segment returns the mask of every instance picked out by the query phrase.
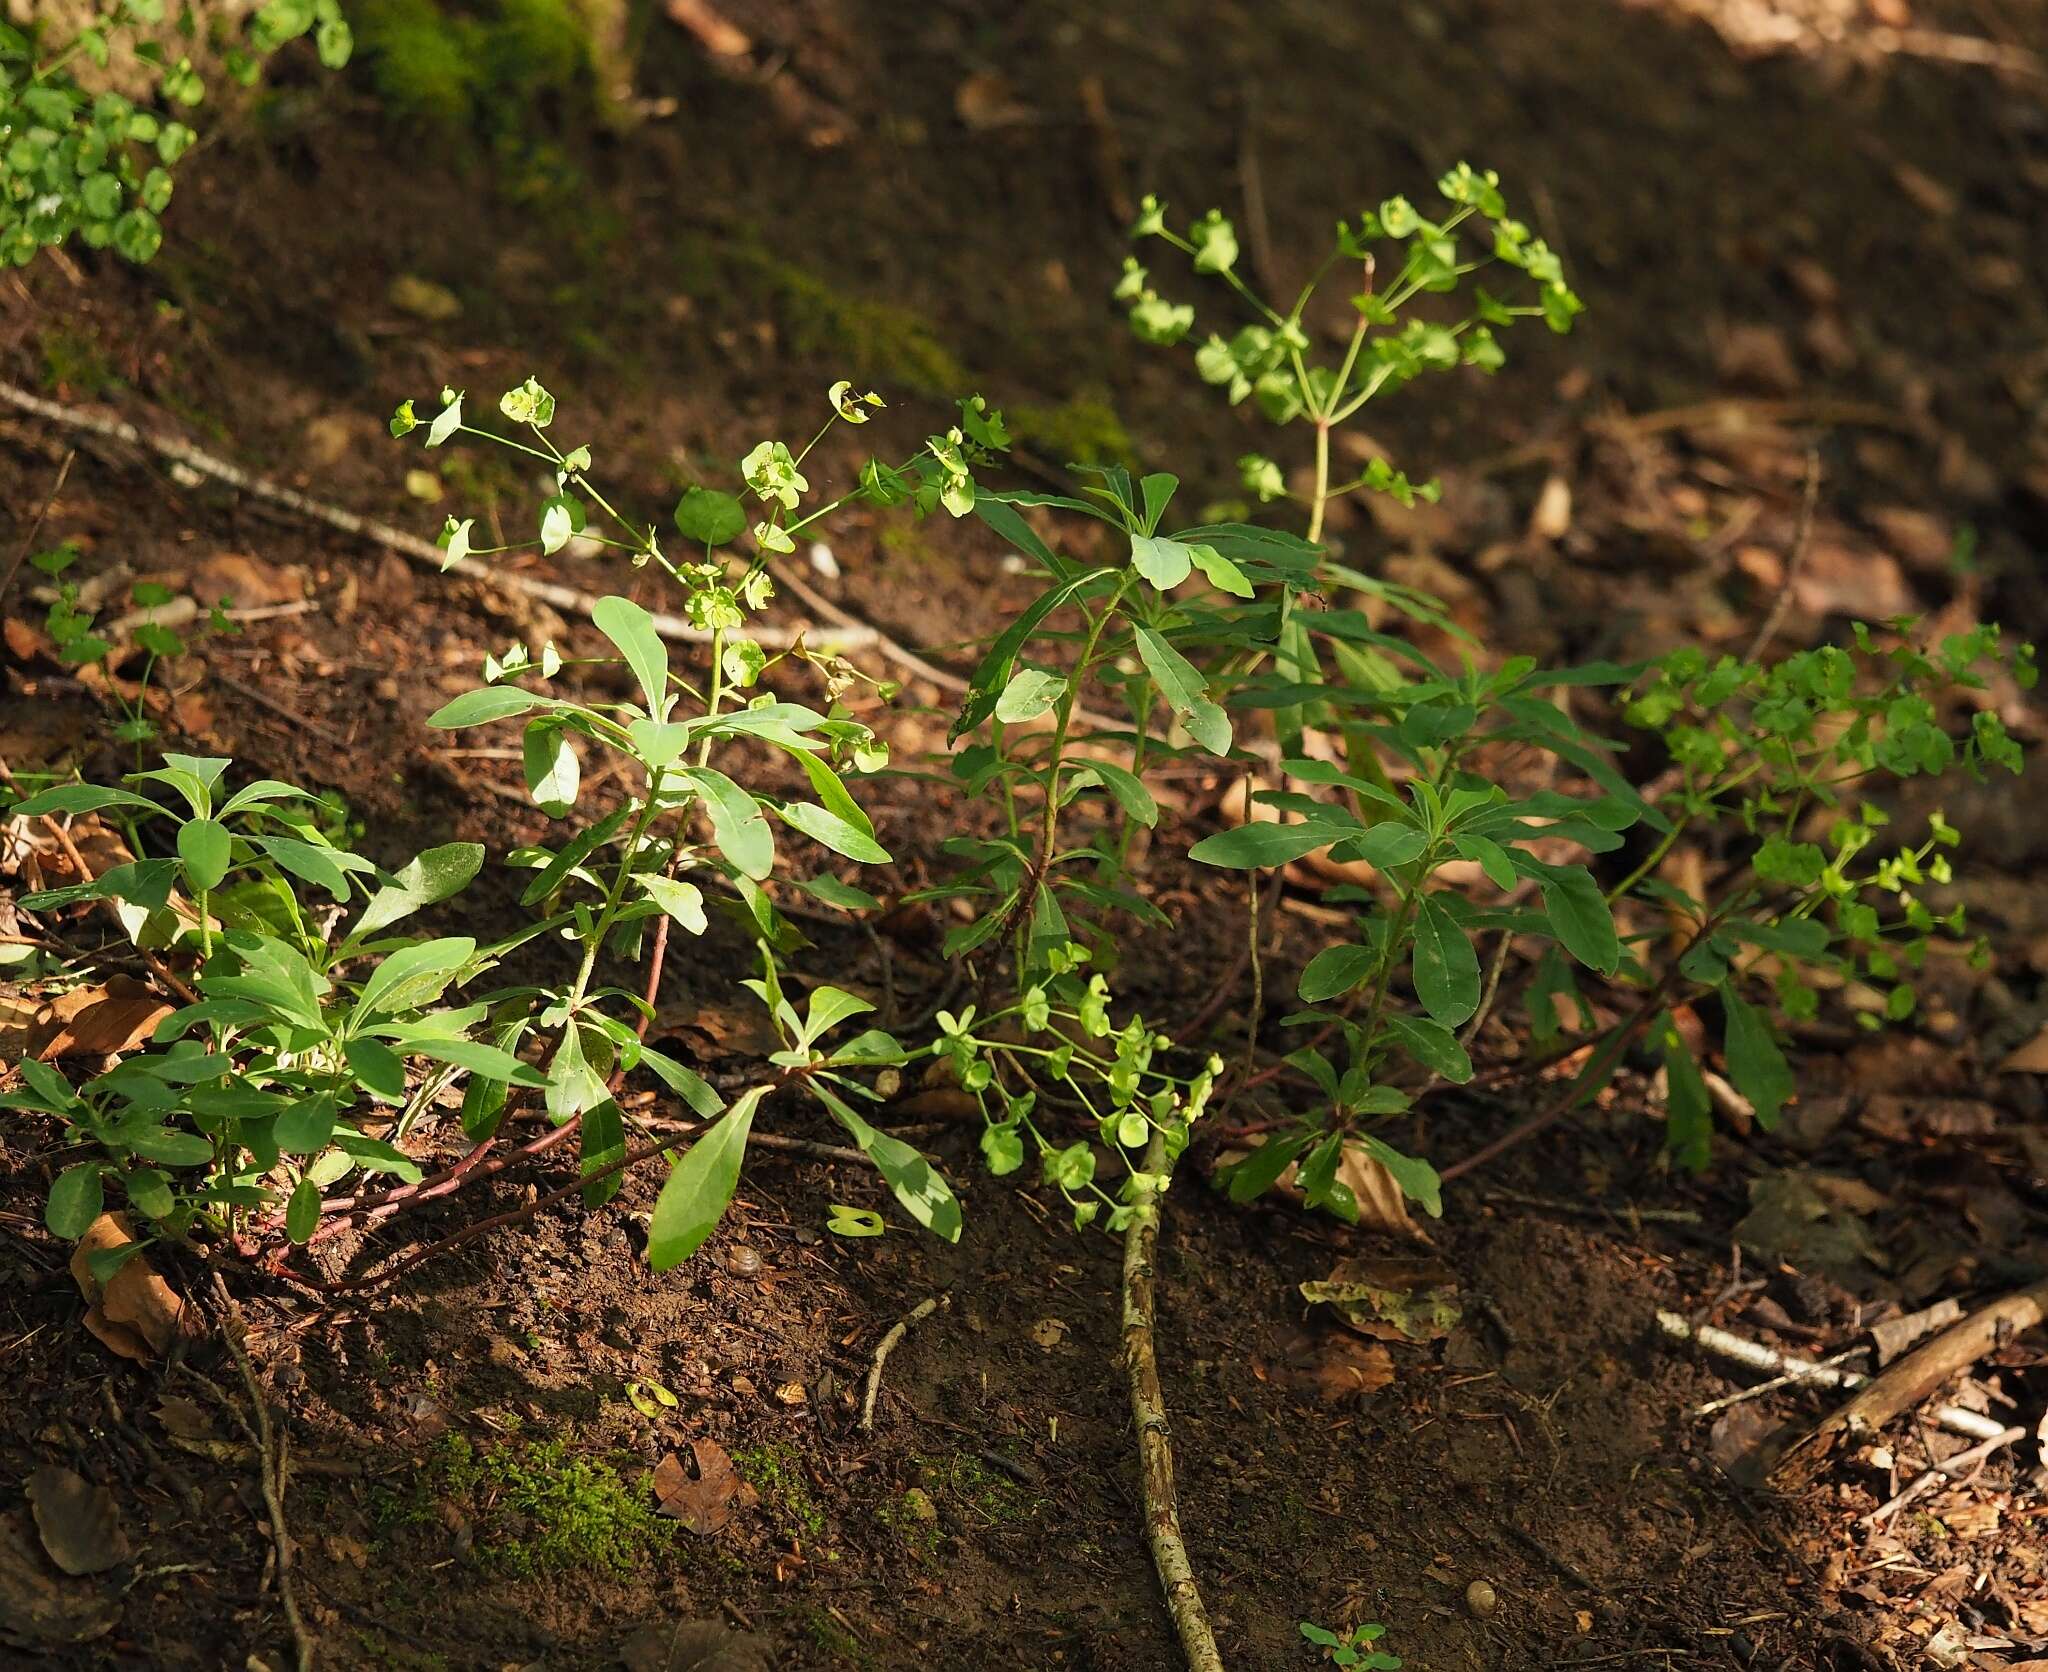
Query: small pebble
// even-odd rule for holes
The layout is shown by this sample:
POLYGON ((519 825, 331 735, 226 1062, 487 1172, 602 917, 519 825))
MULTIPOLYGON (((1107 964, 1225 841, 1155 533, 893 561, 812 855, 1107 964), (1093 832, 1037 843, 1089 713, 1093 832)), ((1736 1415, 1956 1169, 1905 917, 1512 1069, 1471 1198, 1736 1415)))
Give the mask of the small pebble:
POLYGON ((1465 1590, 1465 1604, 1469 1613, 1477 1618, 1488 1618, 1497 1610, 1498 1598, 1495 1589, 1490 1583, 1482 1579, 1472 1581, 1465 1590))
POLYGON ((725 1252, 724 1261, 727 1270, 735 1276, 751 1277, 759 1274, 763 1266, 762 1257, 758 1250, 749 1245, 740 1244, 730 1248, 725 1252))

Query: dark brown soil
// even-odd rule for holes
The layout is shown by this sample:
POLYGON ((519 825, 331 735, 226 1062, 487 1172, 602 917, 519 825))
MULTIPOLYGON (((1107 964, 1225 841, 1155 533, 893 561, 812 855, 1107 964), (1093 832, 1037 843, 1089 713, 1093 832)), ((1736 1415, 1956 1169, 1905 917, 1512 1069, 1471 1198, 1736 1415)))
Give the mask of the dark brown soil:
MULTIPOLYGON (((2032 89, 1933 64, 1736 63, 1708 30, 1607 0, 1109 10, 764 4, 729 8, 850 136, 816 151, 756 86, 724 78, 657 20, 640 79, 680 114, 570 151, 584 185, 536 204, 382 124, 359 91, 272 111, 189 171, 156 267, 48 263, 1 280, 0 375, 71 403, 103 404, 350 507, 427 528, 382 421, 400 397, 541 374, 639 503, 807 417, 842 372, 886 392, 890 443, 944 417, 932 369, 950 358, 998 405, 1046 410, 1026 450, 1058 463, 1078 399, 1112 406, 1139 458, 1222 496, 1253 425, 1210 405, 1176 360, 1130 343, 1103 299, 1122 249, 1113 204, 1139 188, 1238 210, 1253 157, 1281 274, 1297 271, 1327 220, 1467 157, 1501 168, 1566 255, 1590 311, 1569 342, 1522 338, 1502 379, 1390 408, 1378 435, 1409 469, 1452 479, 1441 524, 1341 526, 1361 556, 1433 565, 1501 649, 1590 656, 1690 633, 1738 645, 1768 592, 1741 545, 1686 531, 1739 495, 1760 507, 1750 543, 1783 554, 1809 444, 1826 464, 1824 594, 1795 620, 1816 635, 1896 579, 1922 602, 2048 630, 2033 543, 2048 533, 2048 109, 2032 89), (1601 430, 1600 419, 1725 396, 1871 407, 1897 421, 1758 416, 1740 436, 1601 430), (999 71, 1030 120, 984 132, 955 112, 962 82, 999 71), (1571 485, 1575 525, 1554 551, 1519 533, 1548 474, 1571 485), (426 328, 386 300, 401 274, 450 286, 463 314, 426 328), (1971 541, 1967 576, 1906 547, 1897 511, 1971 541), (1078 89, 1101 78, 1116 155, 1078 89)), ((695 1263, 657 1279, 639 1258, 650 1177, 599 1216, 565 1207, 455 1251, 367 1299, 231 1272, 298 1466, 287 1506, 311 1625, 333 1667, 610 1668, 636 1627, 720 1616, 766 1641, 776 1667, 1161 1669, 1179 1662, 1142 1540, 1110 1240, 1069 1230, 1054 1193, 985 1178, 964 1131, 926 1134, 968 1208, 962 1244, 822 1236, 828 1204, 884 1205, 868 1170, 760 1153, 729 1221, 695 1263), (714 1534, 645 1524, 643 1472, 701 1439, 740 1459, 757 1498, 714 1534), (873 1434, 857 1418, 876 1341, 933 1295, 949 1299, 890 1358, 873 1434), (594 1504, 620 1514, 619 1546, 549 1540, 594 1504), (579 1482, 576 1510, 526 1504, 532 1481, 579 1482)), ((1690 1410, 1730 1384, 1656 1340, 1655 1309, 1694 1310, 1801 1351, 1848 1328, 1855 1302, 1918 1304, 2039 1272, 2044 1207, 2039 1080, 1986 1067, 2039 1023, 2048 929, 2038 792, 1972 797, 1989 859, 1971 903, 2002 948, 1993 985, 1964 981, 1892 1057, 1832 1021, 1808 1038, 1808 1105, 1844 1105, 1812 1154, 1739 1141, 1703 1184, 1670 1177, 1637 1080, 1592 1120, 1461 1185, 1434 1235, 1464 1308, 1448 1340, 1394 1347, 1383 1387, 1369 1346, 1309 1314, 1297 1286, 1382 1243, 1283 1206, 1235 1210, 1190 1178, 1174 1193, 1162 1245, 1163 1357, 1190 1549, 1233 1668, 1311 1667, 1296 1622, 1386 1621, 1411 1667, 1898 1665, 1954 1597, 1848 1571, 1869 1473, 1784 1498, 1735 1486, 1690 1410), (1884 1195, 1886 1264, 1779 1331, 1728 1267, 1751 1181, 1790 1164, 1855 1174, 1884 1195), (1982 1111, 1937 1153, 1925 1099, 1982 1111), (1633 1223, 1626 1204, 1696 1209, 1697 1223, 1633 1223)), ((142 575, 234 553, 316 610, 255 625, 174 669, 166 724, 191 745, 345 794, 381 861, 460 836, 506 850, 545 832, 502 762, 444 754, 421 719, 514 637, 589 633, 111 448, 82 452, 49 530, 142 575)), ((8 1124, 0 1199, 0 1476, 56 1460, 113 1485, 134 1554, 112 1633, 11 1664, 199 1668, 288 1663, 252 1469, 177 1445, 160 1402, 195 1397, 181 1371, 114 1364, 92 1338, 39 1212, 49 1136, 8 1124)), ((983 630, 1007 600, 997 552, 970 526, 901 533, 855 517, 833 534, 843 602, 937 655, 983 630)), ((1162 861, 1148 879, 1176 927, 1128 948, 1120 988, 1168 1024, 1194 1014, 1234 966, 1242 902, 1162 861)), ((0 756, 17 771, 100 749, 95 695, 32 659, 10 666, 0 756)), ((663 1024, 714 1075, 748 1069, 729 937, 671 971, 663 1024)), ((899 891, 926 879, 958 805, 906 779, 875 798, 899 891)), ((353 1272, 559 1183, 542 1170, 401 1221, 349 1256, 353 1272)), ((1515 1092, 1439 1101, 1415 1143, 1442 1161, 1469 1152, 1532 1106, 1515 1092)), ((0 415, 0 496, 32 510, 70 439, 0 415)), ((2023 1647, 2041 1579, 2010 1553, 1974 1623, 2023 1647)), ((894 996, 907 1016, 940 997, 932 944, 914 921, 889 939, 894 996)), ((882 987, 870 940, 824 927, 800 967, 882 987)), ((1298 889, 1271 972, 1282 985, 1328 929, 1298 889)), ((901 762, 942 744, 917 682, 886 728, 901 762)), ((450 502, 522 487, 448 470, 450 502)), ((1219 786, 1188 781, 1179 848, 1219 786)), ((2039 1414, 2041 1381, 2017 1347, 2006 1370, 2039 1414)), ((1967 1559, 1920 1532, 1929 1579, 1967 1559)), ((464 896, 465 911, 508 913, 503 883, 464 896)), ((830 1140, 794 1105, 764 1125, 830 1140)), ((233 1366, 208 1348, 199 1368, 238 1396, 233 1366)))

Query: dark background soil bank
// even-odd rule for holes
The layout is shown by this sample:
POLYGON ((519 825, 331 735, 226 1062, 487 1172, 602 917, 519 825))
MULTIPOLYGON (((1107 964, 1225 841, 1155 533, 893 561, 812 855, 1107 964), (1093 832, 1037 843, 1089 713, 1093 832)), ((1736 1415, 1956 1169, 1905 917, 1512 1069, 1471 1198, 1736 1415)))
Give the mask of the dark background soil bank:
MULTIPOLYGON (((759 3, 729 9, 756 44, 737 69, 655 16, 634 74, 644 121, 452 140, 374 96, 373 54, 338 87, 292 72, 185 173, 162 257, 146 271, 74 257, 0 277, 0 377, 63 403, 113 411, 334 502, 429 533, 449 506, 523 508, 524 483, 451 453, 425 505, 382 425, 399 398, 541 375, 630 496, 651 507, 763 436, 798 429, 842 374, 886 394, 885 441, 917 437, 970 387, 1009 411, 1028 463, 1125 455, 1227 498, 1236 454, 1271 439, 1124 332, 1108 302, 1128 202, 1145 188, 1258 225, 1282 280, 1312 260, 1329 221, 1466 158, 1499 168, 1565 258, 1589 311, 1571 339, 1521 336, 1505 373, 1388 406, 1374 439, 1447 492, 1435 513, 1354 512, 1335 537, 1389 573, 1438 590, 1501 651, 1589 657, 1696 637, 1738 648, 1779 583, 1810 451, 1825 485, 1788 632, 1818 639, 1850 616, 1943 610, 2048 631, 2037 549, 2048 522, 2048 107, 2041 82, 1846 50, 1743 59, 1707 24, 1612 0, 977 7, 759 3), (1529 517, 1553 482, 1569 495, 1565 530, 1535 539, 1529 517), (417 280, 454 305, 423 324, 417 280)), ((1729 1478, 1727 1432, 1692 1413, 1730 1383, 1657 1339, 1653 1312, 1670 1306, 1802 1352, 1846 1345, 1863 1318, 2040 1275, 2048 1177, 2039 1077, 1991 1070, 2043 1021, 2048 909, 2039 773, 2021 789, 1957 795, 1996 969, 1941 979, 1911 1034, 1870 1041, 1835 1014, 1803 1036, 1801 1140, 1730 1137, 1704 1181, 1671 1176, 1640 1077, 1574 1130, 1461 1182, 1427 1252, 1456 1279, 1463 1321, 1429 1344, 1367 1342, 1312 1314, 1297 1289, 1348 1255, 1412 1254, 1284 1205, 1236 1210, 1191 1178, 1174 1193, 1162 1247, 1163 1353, 1190 1549, 1233 1668, 1311 1667, 1296 1622, 1384 1621, 1411 1667, 1843 1668, 1912 1665, 1944 1630, 1983 1666, 2048 1654, 2032 1456, 1993 1477, 2015 1490, 1990 1529, 1948 1512, 1874 1540, 1855 1521, 1892 1490, 1870 1460, 1783 1496, 1729 1478), (1787 1172, 1853 1181, 1878 1257, 1849 1272, 1736 1252, 1756 1185, 1787 1172)), ((900 1117, 944 1163, 968 1210, 962 1243, 822 1236, 828 1204, 886 1205, 872 1172, 798 1153, 756 1152, 729 1220, 695 1263, 656 1279, 639 1256, 654 1181, 639 1176, 605 1215, 551 1209, 360 1296, 234 1272, 257 1361, 297 1459, 287 1506, 311 1625, 333 1667, 612 1668, 640 1629, 723 1618, 777 1667, 1157 1669, 1179 1664, 1141 1536, 1111 1242, 1067 1229, 1055 1193, 983 1176, 968 1132, 913 1109, 900 1117), (747 1480, 724 1525, 701 1533, 650 1513, 646 1471, 709 1440, 747 1480), (891 1357, 873 1433, 857 1417, 875 1342, 924 1298, 944 1297, 891 1357)), ((451 752, 420 720, 513 638, 589 634, 502 589, 448 581, 127 449, 84 450, 48 529, 141 576, 227 563, 242 602, 298 603, 174 669, 164 724, 190 745, 345 795, 380 861, 460 836, 506 850, 545 831, 506 761, 451 752)), ((113 1487, 135 1559, 93 1596, 116 1622, 88 1642, 7 1649, 25 1666, 285 1666, 263 1505, 231 1418, 180 1369, 110 1361, 40 1220, 48 1133, 0 1128, 0 1477, 59 1461, 113 1487)), ((838 600, 941 659, 999 617, 1012 584, 984 534, 853 520, 833 535, 838 600)), ((1175 927, 1129 948, 1120 986, 1160 1019, 1191 1017, 1234 969, 1242 903, 1163 858, 1149 880, 1175 927)), ((30 771, 97 748, 97 698, 11 639, 0 760, 30 771)), ((743 1078, 752 1059, 730 937, 672 969, 661 1027, 709 1073, 743 1078)), ((924 1010, 943 990, 929 923, 874 938, 817 924, 804 967, 924 1010)), ((874 797, 899 891, 926 880, 957 807, 907 779, 874 797)), ((561 1182, 543 1168, 393 1224, 325 1275, 356 1271, 561 1182)), ((0 416, 0 498, 25 518, 73 438, 16 413, 0 416)), ((1448 1161, 1527 1113, 1533 1091, 1433 1101, 1415 1145, 1448 1161)), ((902 760, 941 746, 940 692, 914 682, 883 725, 902 760)), ((1332 920, 1305 884, 1278 916, 1276 982, 1311 955, 1332 920)), ((1924 20, 2048 48, 2040 9, 2007 3, 1924 20)), ((1221 785, 1188 780, 1158 848, 1183 850, 1221 785)), ((1996 1375, 2034 1421, 2045 1379, 2019 1344, 1996 1375)), ((559 571, 580 586, 648 587, 589 560, 559 571)), ((7 1500, 0 1561, 31 1549, 26 1512, 7 1500)), ((771 1106, 777 1132, 829 1140, 807 1111, 771 1106)))

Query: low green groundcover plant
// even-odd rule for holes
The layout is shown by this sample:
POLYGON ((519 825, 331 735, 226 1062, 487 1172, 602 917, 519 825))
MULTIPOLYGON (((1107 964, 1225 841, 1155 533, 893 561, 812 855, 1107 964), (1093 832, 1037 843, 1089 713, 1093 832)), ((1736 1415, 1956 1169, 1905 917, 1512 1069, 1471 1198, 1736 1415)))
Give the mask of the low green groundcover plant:
MULTIPOLYGON (((876 1124, 877 1106, 910 1075, 948 1077, 982 1110, 981 1156, 998 1176, 1033 1161, 1084 1224, 1120 1229, 1162 1188, 1196 1121, 1233 1082, 1205 1044, 1186 1050, 1115 997, 1118 936, 1163 921, 1137 870, 1161 851, 1160 773, 1194 760, 1251 779, 1250 818, 1192 842, 1193 863, 1249 875, 1256 992, 1258 875, 1325 849, 1368 881, 1332 892, 1354 923, 1302 970, 1288 1027, 1314 1031, 1284 1059, 1289 1115, 1223 1181, 1241 1202, 1292 1176, 1311 1206, 1357 1218, 1346 1160, 1370 1162, 1431 1214, 1442 1210, 1435 1166, 1391 1140, 1428 1084, 1464 1081, 1511 942, 1536 954, 1526 1024, 1538 1052, 1591 1042, 1571 1096, 1589 1098, 1645 1040, 1665 1071, 1673 1158, 1706 1166, 1713 1124, 1701 1063, 1675 1018, 1688 1002, 1715 1019, 1728 1075, 1768 1127, 1795 1089, 1779 1023, 1811 1014, 1822 978, 1880 991, 1870 1025, 1911 1016, 1916 969, 1965 925, 1928 893, 1949 882, 1958 832, 1937 814, 1922 838, 1888 844, 1878 792, 1893 778, 2020 769, 2019 750, 1988 703, 1955 728, 1943 717, 2000 671, 2030 685, 2033 655, 1988 627, 1928 642, 1905 620, 1769 663, 1682 650, 1652 662, 1546 669, 1471 641, 1428 598, 1352 567, 1322 539, 1325 507, 1342 493, 1432 494, 1383 460, 1349 483, 1330 480, 1330 434, 1372 401, 1439 371, 1498 369, 1504 329, 1527 316, 1564 331, 1579 310, 1552 252, 1509 215, 1495 177, 1460 167, 1441 181, 1438 219, 1397 197, 1338 227, 1332 254, 1284 312, 1239 277, 1235 231, 1213 211, 1178 233, 1149 199, 1135 231, 1183 252, 1252 317, 1197 349, 1200 377, 1312 441, 1313 485, 1293 520, 1187 520, 1175 476, 1090 466, 1062 493, 1000 486, 1007 427, 978 396, 904 458, 871 458, 836 497, 813 487, 819 442, 880 412, 880 396, 836 383, 808 441, 761 440, 724 481, 688 488, 663 524, 617 508, 587 443, 563 444, 553 394, 529 378, 479 421, 465 390, 398 408, 391 433, 415 445, 500 447, 547 478, 521 539, 482 546, 475 518, 449 517, 440 535, 448 563, 592 543, 660 582, 698 642, 682 660, 646 606, 613 593, 591 612, 604 656, 513 645, 428 722, 442 731, 517 722, 527 789, 556 834, 508 855, 526 921, 498 938, 413 932, 418 912, 448 923, 489 857, 474 843, 436 846, 389 874, 361 856, 307 791, 177 752, 115 784, 60 784, 15 803, 18 819, 103 818, 140 858, 22 906, 111 908, 137 943, 189 970, 183 1003, 142 1048, 79 1084, 33 1061, 6 1103, 47 1116, 76 1148, 48 1192, 49 1229, 76 1238, 116 1198, 160 1237, 300 1242, 460 1177, 424 1177, 406 1142, 432 1105, 453 1098, 472 1145, 576 1143, 587 1204, 604 1205, 635 1161, 670 1157, 647 1240, 657 1270, 688 1259, 717 1226, 770 1093, 808 1097, 846 1130, 911 1220, 949 1241, 962 1232, 961 1202, 937 1167, 876 1124), (1024 557, 1034 594, 987 644, 951 726, 951 776, 1001 818, 940 841, 949 866, 923 897, 964 907, 944 951, 976 967, 975 1001, 940 1010, 920 1038, 884 1032, 863 995, 801 978, 786 889, 854 922, 883 904, 866 869, 892 863, 862 800, 889 751, 846 699, 872 680, 840 655, 757 631, 781 562, 846 506, 978 520, 1024 557), (777 1036, 758 1082, 729 1100, 646 1038, 670 940, 701 936, 726 913, 757 949, 747 987, 777 1036), (1561 687, 1601 688, 1670 763, 1648 794, 1552 698, 1561 687), (1339 357, 1317 360, 1303 318, 1321 282, 1342 271, 1361 284, 1339 357), (1711 838, 1731 862, 1699 898, 1659 874, 1678 842, 1711 838), (630 1077, 664 1086, 700 1123, 690 1141, 639 1127, 630 1077), (1579 792, 1515 790, 1496 763, 1531 750, 1554 756, 1579 792), (1428 625, 1456 662, 1430 658, 1365 605, 1428 625), (1597 1036, 1582 988, 1590 977, 1632 1004, 1597 1036), (600 757, 628 787, 593 805, 585 766, 600 757), (1505 298, 1467 281, 1493 268, 1513 282, 1505 298)), ((1134 261, 1120 287, 1140 336, 1173 344, 1195 323, 1134 261)), ((1246 486, 1279 507, 1287 474, 1261 454, 1243 461, 1246 486)), ((89 622, 64 618, 66 654, 94 655, 89 622)), ((840 1207, 834 1229, 873 1235, 879 1216, 840 1207)))

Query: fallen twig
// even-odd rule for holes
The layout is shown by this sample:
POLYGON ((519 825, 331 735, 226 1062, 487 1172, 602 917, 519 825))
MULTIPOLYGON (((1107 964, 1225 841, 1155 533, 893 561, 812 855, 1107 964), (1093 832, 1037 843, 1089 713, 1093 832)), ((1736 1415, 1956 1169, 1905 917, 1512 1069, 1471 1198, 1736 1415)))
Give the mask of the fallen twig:
POLYGON ((1754 662, 1774 637, 1786 614, 1808 551, 1817 504, 1820 479, 1820 461, 1818 451, 1810 448, 1806 455, 1806 465, 1801 502, 1794 534, 1780 582, 1771 604, 1744 654, 1744 661, 1754 662))
MULTIPOLYGON (((367 539, 424 568, 461 573, 538 599, 554 608, 587 618, 599 600, 596 594, 491 566, 480 559, 462 558, 451 564, 445 552, 427 540, 374 518, 364 517, 257 476, 185 442, 39 397, 10 383, 0 382, 0 401, 64 427, 156 453, 199 474, 347 534, 367 539)), ((893 655, 901 651, 872 628, 838 610, 841 622, 828 637, 838 649, 876 648, 893 655)), ((657 613, 650 617, 656 633, 676 642, 708 644, 714 635, 672 615, 657 613)), ((749 636, 768 649, 787 649, 805 637, 805 627, 783 628, 763 623, 749 627, 749 636)), ((927 663, 914 669, 930 677, 927 663)))
MULTIPOLYGON (((1703 1349, 1751 1368, 1813 1385, 1855 1389, 1870 1386, 1872 1379, 1862 1373, 1792 1356, 1710 1325, 1695 1325, 1678 1314, 1660 1309, 1656 1315, 1658 1326, 1673 1339, 1690 1341, 1703 1349)), ((1945 1405, 1930 1414, 1932 1424, 1974 1439, 1985 1440, 2001 1431, 2001 1425, 1977 1413, 1945 1405)))
POLYGON ((1996 1451, 2027 1437, 2028 1430, 2017 1425, 2002 1430, 1963 1452, 1934 1462, 1931 1467, 1880 1507, 1861 1519, 1865 1526, 1878 1526, 1943 1480, 1961 1475, 1965 1470, 1982 1467, 1996 1451))
MULTIPOLYGON (((1190 1672, 1223 1672, 1223 1663, 1208 1620, 1180 1529, 1167 1415, 1158 1370, 1154 1334, 1156 1306, 1154 1259, 1160 1219, 1158 1183, 1139 1186, 1125 1237, 1122 1286, 1124 1355, 1139 1446, 1146 1535, 1190 1672)), ((1163 1131, 1155 1128, 1142 1165, 1144 1179, 1163 1181, 1167 1172, 1163 1131)))
POLYGON ((255 1420, 260 1483, 276 1559, 276 1573, 281 1602, 294 1639, 299 1672, 310 1672, 314 1664, 314 1645, 298 1606, 292 1567, 293 1550, 284 1511, 285 1439, 273 1425, 268 1407, 245 1346, 246 1323, 234 1298, 217 1272, 213 1278, 216 1294, 227 1314, 222 1333, 248 1392, 255 1420))
MULTIPOLYGON (((2048 1318, 2048 1280, 1987 1305, 1889 1366, 1876 1378, 1867 1380, 1847 1403, 1818 1424, 1774 1448, 1773 1467, 1782 1466, 1796 1453, 1812 1446, 1824 1452, 1842 1438, 1860 1438, 1921 1403, 1954 1376, 1973 1365, 2009 1334, 2038 1325, 2048 1318)), ((1939 1424, 1987 1441, 2003 1426, 1969 1412, 1975 1426, 1966 1430, 1937 1417, 1939 1424)))
POLYGON ((867 1381, 861 1420, 862 1432, 872 1432, 884 1367, 887 1359, 908 1333, 909 1328, 939 1308, 950 1304, 950 1294, 926 1298, 889 1329, 877 1345, 867 1381))

